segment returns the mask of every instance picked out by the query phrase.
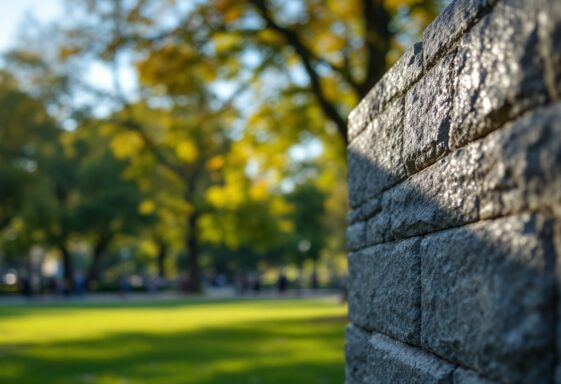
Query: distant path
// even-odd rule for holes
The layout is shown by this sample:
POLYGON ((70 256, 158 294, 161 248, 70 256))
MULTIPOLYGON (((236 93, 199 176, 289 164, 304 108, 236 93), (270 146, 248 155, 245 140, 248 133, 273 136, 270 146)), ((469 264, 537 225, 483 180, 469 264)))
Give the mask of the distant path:
POLYGON ((10 295, 0 296, 0 306, 47 304, 98 304, 154 302, 179 301, 213 301, 230 300, 285 299, 298 299, 321 298, 337 300, 341 299, 341 291, 324 289, 316 290, 289 290, 282 295, 275 290, 266 290, 259 293, 250 292, 243 295, 229 289, 210 289, 202 294, 186 294, 178 292, 157 292, 153 293, 139 292, 134 292, 124 295, 117 293, 95 293, 85 294, 81 296, 72 296, 66 297, 58 295, 46 294, 36 295, 29 298, 19 295, 10 295))

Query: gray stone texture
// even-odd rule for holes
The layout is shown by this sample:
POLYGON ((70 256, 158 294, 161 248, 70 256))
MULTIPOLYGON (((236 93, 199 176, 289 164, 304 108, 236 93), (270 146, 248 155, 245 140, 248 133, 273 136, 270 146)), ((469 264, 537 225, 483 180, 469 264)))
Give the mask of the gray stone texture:
POLYGON ((419 343, 420 329, 420 274, 419 239, 412 239, 400 242, 384 244, 362 250, 349 255, 349 308, 350 318, 352 322, 367 330, 376 330, 402 341, 417 344, 419 343))
POLYGON ((378 333, 369 334, 355 326, 347 326, 345 351, 346 359, 346 384, 385 384, 394 383, 425 384, 452 384, 452 378, 454 367, 450 364, 418 348, 409 346, 378 333))
POLYGON ((364 247, 366 242, 366 222, 358 222, 348 226, 346 235, 347 241, 347 249, 350 251, 356 250, 364 247))
POLYGON ((422 43, 408 51, 371 91, 349 117, 349 198, 352 209, 348 215, 349 281, 349 317, 352 324, 346 332, 347 383, 449 383, 462 384, 519 383, 561 383, 561 215, 561 0, 456 0, 425 31, 422 43))
POLYGON ((391 204, 389 208, 391 215, 391 234, 395 239, 410 237, 460 225, 464 223, 478 220, 479 199, 476 191, 480 188, 474 176, 478 171, 478 156, 468 149, 455 152, 421 172, 411 177, 389 192, 391 204))
POLYGON ((368 361, 369 347, 368 340, 369 334, 352 325, 347 325, 345 332, 345 358, 346 362, 345 369, 345 380, 346 384, 353 384, 366 383, 368 372, 368 361))
POLYGON ((453 378, 453 384, 493 384, 497 382, 488 380, 482 377, 475 372, 467 369, 458 368, 454 371, 453 378))
POLYGON ((472 368, 490 378, 510 383, 544 383, 552 381, 555 362, 553 358, 555 331, 555 307, 554 252, 551 240, 552 228, 551 221, 538 214, 525 214, 498 220, 484 222, 427 236, 422 242, 420 250, 421 258, 422 310, 421 341, 423 346, 438 355, 472 368))
POLYGON ((381 199, 374 198, 368 201, 362 205, 350 211, 348 216, 348 220, 349 226, 359 221, 363 221, 368 219, 381 210, 381 199))
POLYGON ((450 364, 420 349, 403 344, 379 333, 373 333, 369 340, 367 381, 364 383, 375 384, 401 383, 420 384, 443 384, 452 383, 452 376, 454 367, 450 364))
POLYGON ((377 116, 359 136, 348 147, 348 166, 350 175, 361 175, 361 177, 350 177, 348 183, 350 205, 354 208, 358 207, 368 200, 377 196, 383 191, 405 178, 405 171, 401 155, 403 140, 403 97, 391 103, 381 115, 377 116))
POLYGON ((445 53, 447 48, 449 47, 469 28, 484 14, 490 11, 493 0, 456 0, 451 3, 426 29, 423 36, 424 60, 427 66, 431 66, 433 62, 445 53))
POLYGON ((527 210, 545 210, 556 211, 560 209, 561 191, 561 102, 529 113, 523 118, 490 135, 475 145, 481 157, 479 170, 480 200, 480 217, 486 219, 527 210))
MULTIPOLYGON (((389 205, 384 203, 378 216, 391 216, 392 239, 409 237, 458 226, 484 219, 499 217, 523 211, 546 208, 552 210, 558 209, 561 196, 561 102, 548 107, 536 110, 514 123, 458 150, 403 182, 386 193, 389 197, 389 205)), ((372 230, 369 225, 367 230, 367 243, 372 244, 368 236, 372 230)), ((377 230, 387 232, 387 226, 377 230)))
POLYGON ((391 216, 389 208, 390 204, 391 193, 384 193, 380 199, 382 207, 386 207, 386 209, 381 209, 367 221, 365 235, 366 245, 370 246, 394 240, 390 230, 391 226, 391 216))
POLYGON ((392 100, 401 95, 418 79, 421 77, 423 70, 423 64, 422 43, 417 43, 406 51, 398 61, 371 90, 354 110, 350 113, 348 131, 349 141, 352 142, 367 126, 371 121, 383 111, 392 100))
POLYGON ((444 155, 448 148, 448 137, 452 104, 452 89, 454 54, 449 54, 426 74, 407 94, 405 104, 405 116, 404 135, 403 156, 408 173, 412 174, 426 167, 444 155))
POLYGON ((553 230, 553 242, 555 247, 556 259, 556 270, 555 270, 557 281, 557 333, 556 338, 557 354, 557 363, 555 375, 555 384, 561 384, 561 359, 559 356, 559 351, 561 351, 561 298, 561 249, 561 214, 557 212, 553 230))
POLYGON ((455 95, 450 133, 450 147, 457 148, 484 135, 525 111, 547 101, 547 94, 543 77, 544 67, 538 47, 537 11, 532 1, 522 0, 503 0, 496 5, 494 12, 486 16, 459 41, 456 57, 455 95))

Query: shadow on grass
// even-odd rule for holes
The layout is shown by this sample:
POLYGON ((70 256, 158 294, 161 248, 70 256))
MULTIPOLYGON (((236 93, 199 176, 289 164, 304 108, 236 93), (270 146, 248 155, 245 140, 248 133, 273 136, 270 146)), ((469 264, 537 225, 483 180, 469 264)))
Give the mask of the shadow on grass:
MULTIPOLYGON (((59 300, 44 302, 33 299, 16 304, 9 303, 0 305, 0 319, 14 317, 23 317, 36 315, 39 311, 43 313, 52 312, 57 313, 77 309, 83 310, 108 309, 116 308, 121 309, 169 309, 186 307, 215 306, 232 304, 232 305, 245 303, 255 306, 259 306, 265 309, 270 307, 273 302, 276 308, 291 308, 300 307, 305 308, 309 306, 309 298, 301 298, 290 296, 268 297, 256 297, 210 298, 190 296, 160 300, 141 301, 124 299, 116 300, 112 299, 96 301, 90 301, 73 298, 68 299, 62 298, 59 300)), ((330 296, 313 298, 315 306, 320 305, 331 306, 334 299, 330 296)))
POLYGON ((6 345, 0 348, 0 382, 37 383, 293 383, 341 383, 343 379, 343 329, 346 318, 330 317, 328 322, 323 318, 310 318, 303 320, 259 321, 215 327, 193 331, 166 333, 116 333, 91 340, 70 341, 41 344, 26 344, 6 345))

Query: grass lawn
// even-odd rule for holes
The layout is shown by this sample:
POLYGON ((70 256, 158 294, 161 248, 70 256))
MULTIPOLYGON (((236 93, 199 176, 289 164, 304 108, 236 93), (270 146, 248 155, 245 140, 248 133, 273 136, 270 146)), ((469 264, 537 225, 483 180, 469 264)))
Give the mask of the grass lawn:
POLYGON ((144 303, 85 304, 72 303, 56 305, 0 306, 0 383, 234 383, 340 383, 344 382, 343 367, 343 332, 346 308, 334 301, 315 299, 300 300, 277 300, 202 302, 184 300, 144 303))

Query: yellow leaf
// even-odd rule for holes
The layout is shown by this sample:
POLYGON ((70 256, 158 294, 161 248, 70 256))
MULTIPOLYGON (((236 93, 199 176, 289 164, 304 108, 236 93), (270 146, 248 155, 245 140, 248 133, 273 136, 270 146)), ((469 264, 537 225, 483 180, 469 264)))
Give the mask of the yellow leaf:
POLYGON ((230 50, 236 47, 240 43, 240 39, 239 35, 234 34, 230 33, 224 33, 220 32, 213 35, 213 39, 216 53, 222 53, 230 50))
POLYGON ((279 220, 278 224, 281 231, 285 233, 291 233, 294 229, 294 225, 292 221, 286 220, 282 219, 284 220, 279 220))
POLYGON ((59 58, 63 61, 64 61, 69 58, 78 54, 81 52, 81 48, 77 46, 73 46, 75 47, 62 47, 59 51, 59 58))
POLYGON ((204 80, 210 82, 216 80, 217 76, 217 75, 215 71, 211 65, 202 65, 198 67, 196 71, 199 76, 204 80))
POLYGON ((208 160, 207 165, 207 169, 213 171, 221 169, 224 165, 225 161, 223 156, 219 155, 217 155, 208 160))
POLYGON ((268 44, 282 44, 283 42, 283 38, 277 33, 269 29, 264 29, 258 33, 258 37, 263 43, 268 44))
POLYGON ((354 0, 347 0, 343 1, 339 0, 328 0, 328 6, 331 11, 336 15, 342 18, 345 18, 360 15, 361 8, 358 1, 354 0))
POLYGON ((325 94, 328 99, 332 100, 336 99, 338 95, 337 82, 335 79, 331 78, 327 78, 323 80, 323 87, 325 94))
POLYGON ((241 14, 242 16, 242 11, 241 7, 237 6, 230 6, 224 13, 224 19, 225 21, 230 23, 235 21, 240 18, 241 14))
POLYGON ((132 132, 124 132, 114 137, 111 141, 110 145, 113 152, 117 158, 123 158, 132 157, 137 154, 143 145, 143 141, 136 133, 132 132))
POLYGON ((100 125, 99 130, 101 136, 109 136, 115 132, 115 130, 116 130, 114 125, 106 123, 100 125))
POLYGON ((61 135, 60 139, 65 155, 71 158, 75 156, 77 152, 76 153, 76 149, 74 145, 74 135, 70 132, 66 132, 65 134, 61 135))
POLYGON ((200 217, 199 224, 201 231, 201 237, 208 242, 217 244, 221 242, 222 236, 220 229, 220 225, 217 223, 215 218, 210 215, 206 214, 200 217))
POLYGON ((192 163, 197 159, 198 155, 198 149, 192 141, 188 140, 183 140, 176 146, 175 151, 178 158, 183 161, 187 163, 192 163))
POLYGON ((220 208, 224 207, 226 201, 222 188, 221 188, 217 186, 213 186, 208 189, 206 193, 207 200, 208 200, 210 204, 214 205, 216 207, 220 208))
POLYGON ((317 45, 321 47, 322 51, 331 52, 337 52, 341 50, 346 44, 345 40, 341 37, 333 34, 326 34, 321 36, 317 45))
POLYGON ((264 181, 259 181, 251 187, 250 192, 249 190, 251 198, 257 201, 263 201, 267 198, 268 192, 267 183, 264 181))
POLYGON ((150 200, 143 200, 139 206, 138 211, 143 215, 147 215, 151 214, 156 210, 156 206, 154 202, 150 200))

